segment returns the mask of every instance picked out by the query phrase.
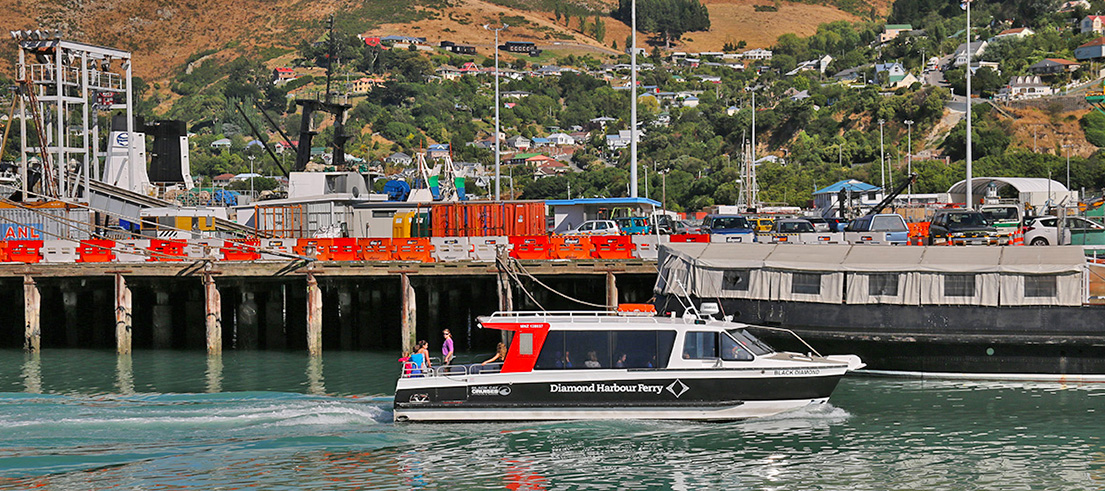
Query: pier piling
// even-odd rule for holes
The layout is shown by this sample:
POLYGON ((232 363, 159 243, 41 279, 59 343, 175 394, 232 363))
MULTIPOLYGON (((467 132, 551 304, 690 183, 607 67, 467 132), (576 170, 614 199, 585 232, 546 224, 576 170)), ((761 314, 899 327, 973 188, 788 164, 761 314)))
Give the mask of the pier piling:
POLYGON ((29 275, 24 275, 25 333, 25 338, 24 349, 29 352, 36 353, 40 351, 41 340, 40 319, 41 321, 40 311, 41 295, 37 285, 33 278, 29 275))
POLYGON ((606 301, 607 309, 612 311, 617 309, 619 299, 615 273, 611 271, 606 271, 606 301))
POLYGON ((205 315, 206 339, 207 353, 210 355, 217 355, 221 354, 222 348, 222 329, 221 306, 221 297, 211 273, 204 274, 204 293, 205 315))
POLYGON ((413 351, 416 341, 416 303, 415 292, 410 282, 410 279, 407 273, 400 273, 401 300, 401 328, 402 350, 413 351))
POLYGON ((307 346, 309 355, 314 356, 320 356, 322 348, 322 325, 323 309, 322 292, 313 273, 307 272, 307 346))
POLYGON ((117 353, 121 355, 130 355, 132 348, 132 294, 126 283, 125 279, 121 273, 115 273, 115 302, 116 330, 115 328, 117 353))

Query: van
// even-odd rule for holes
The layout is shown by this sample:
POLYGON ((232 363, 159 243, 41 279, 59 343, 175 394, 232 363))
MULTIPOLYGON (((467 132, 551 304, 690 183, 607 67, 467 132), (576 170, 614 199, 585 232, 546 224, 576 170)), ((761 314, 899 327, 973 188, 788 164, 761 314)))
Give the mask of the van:
POLYGON ((897 214, 877 214, 860 217, 854 220, 845 227, 845 241, 851 244, 862 244, 866 243, 877 244, 905 245, 909 244, 909 229, 903 217, 897 214))

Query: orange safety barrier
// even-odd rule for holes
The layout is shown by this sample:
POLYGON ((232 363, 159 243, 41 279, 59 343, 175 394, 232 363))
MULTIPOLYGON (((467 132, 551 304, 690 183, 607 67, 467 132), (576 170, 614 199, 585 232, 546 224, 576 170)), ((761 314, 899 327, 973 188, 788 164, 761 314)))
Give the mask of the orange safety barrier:
POLYGON ((7 262, 11 261, 9 257, 7 246, 8 248, 8 243, 4 241, 0 241, 0 263, 7 262))
POLYGON ((356 238, 333 238, 329 248, 330 260, 341 261, 354 261, 358 259, 358 252, 359 247, 356 238))
POLYGON ((181 240, 150 239, 150 245, 148 249, 151 253, 147 260, 152 262, 163 261, 182 261, 185 257, 184 249, 187 245, 187 241, 181 240))
POLYGON ((260 259, 261 255, 259 251, 260 244, 260 240, 236 239, 234 240, 228 240, 224 241, 224 247, 220 248, 224 260, 231 261, 248 261, 260 259))
POLYGON ((669 236, 671 242, 679 242, 686 243, 690 242, 699 243, 706 243, 710 242, 709 234, 673 234, 669 236))
POLYGON ((327 261, 331 260, 330 247, 333 239, 327 238, 313 238, 311 239, 298 239, 295 247, 293 247, 293 251, 300 256, 311 256, 313 254, 318 261, 327 261))
POLYGON ((392 259, 393 255, 391 238, 362 238, 358 240, 358 251, 360 259, 366 261, 388 261, 392 259))
POLYGON ((626 235, 613 235, 611 236, 595 236, 591 238, 592 250, 592 257, 599 259, 633 259, 633 253, 635 247, 630 236, 626 235))
POLYGON ((1022 228, 1018 227, 1015 233, 1010 237, 1010 241, 1009 245, 1016 246, 1024 246, 1024 236, 1022 228))
POLYGON ((107 262, 114 261, 116 257, 113 250, 116 241, 107 239, 91 239, 81 241, 77 249, 78 255, 76 262, 107 262))
POLYGON ((27 263, 40 263, 43 257, 41 251, 43 244, 43 240, 18 240, 16 241, 7 241, 8 261, 27 263))
POLYGON ((591 242, 589 237, 583 236, 557 236, 552 238, 553 256, 557 259, 591 259, 591 242))
POLYGON ((532 260, 551 259, 553 251, 548 236, 533 235, 535 236, 513 236, 509 237, 512 248, 509 256, 519 259, 532 260))
POLYGON ((428 238, 392 238, 394 246, 393 253, 393 259, 403 261, 407 261, 434 262, 432 255, 434 249, 428 238))

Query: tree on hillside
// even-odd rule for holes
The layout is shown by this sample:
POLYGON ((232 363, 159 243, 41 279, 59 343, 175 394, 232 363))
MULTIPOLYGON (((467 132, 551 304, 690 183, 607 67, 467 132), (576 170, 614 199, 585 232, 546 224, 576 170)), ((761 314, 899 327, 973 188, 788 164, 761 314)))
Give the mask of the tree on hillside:
POLYGON ((605 22, 596 14, 591 30, 592 37, 601 43, 604 41, 605 35, 605 22))
MULTIPOLYGON (((665 47, 670 47, 671 40, 678 40, 684 33, 689 32, 706 30, 710 28, 709 11, 697 0, 637 0, 637 28, 644 32, 659 34, 665 42, 665 47)), ((631 24, 631 0, 619 0, 619 7, 612 13, 613 17, 626 23, 631 24)))

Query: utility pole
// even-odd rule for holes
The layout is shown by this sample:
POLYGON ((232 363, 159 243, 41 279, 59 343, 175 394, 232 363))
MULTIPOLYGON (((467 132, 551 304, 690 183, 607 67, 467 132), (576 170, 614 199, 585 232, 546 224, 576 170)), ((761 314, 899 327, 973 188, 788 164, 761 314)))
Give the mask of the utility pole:
POLYGON ((966 45, 966 59, 967 63, 966 76, 966 119, 967 123, 966 146, 966 191, 967 209, 974 209, 973 199, 972 178, 973 174, 972 165, 973 160, 972 151, 972 122, 971 81, 972 77, 971 70, 971 63, 972 53, 971 44, 972 40, 970 14, 970 7, 972 0, 963 0, 963 4, 966 10, 967 27, 966 32, 967 41, 966 45))
POLYGON ((636 0, 631 0, 631 7, 631 102, 631 144, 630 187, 630 197, 635 198, 638 196, 637 184, 637 142, 638 138, 637 119, 637 93, 636 89, 637 79, 637 66, 636 61, 637 57, 636 38, 636 0))
POLYGON ((500 115, 499 70, 499 32, 508 28, 508 24, 503 24, 498 28, 492 28, 486 23, 483 28, 494 32, 495 56, 495 72, 494 76, 495 96, 495 132, 494 136, 495 160, 495 201, 500 200, 500 128, 500 115))
POLYGON ((880 162, 881 184, 883 194, 885 195, 886 191, 885 180, 885 158, 883 136, 884 135, 883 128, 886 121, 882 119, 878 119, 878 123, 880 127, 880 162))
MULTIPOLYGON (((911 120, 905 120, 904 122, 907 126, 908 141, 907 152, 908 150, 907 165, 907 175, 912 177, 912 155, 911 132, 912 125, 915 122, 911 120)), ((910 196, 907 200, 907 203, 911 204, 912 186, 912 180, 908 187, 908 192, 910 196)))

